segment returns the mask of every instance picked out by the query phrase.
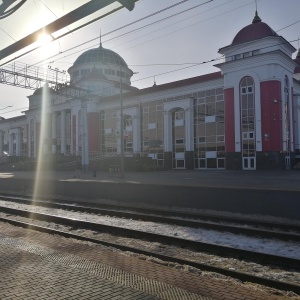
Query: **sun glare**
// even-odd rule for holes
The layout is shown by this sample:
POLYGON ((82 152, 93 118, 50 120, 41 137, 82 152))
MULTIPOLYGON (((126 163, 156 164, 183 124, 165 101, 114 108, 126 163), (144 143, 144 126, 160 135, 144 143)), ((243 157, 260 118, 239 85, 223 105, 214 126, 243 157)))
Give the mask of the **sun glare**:
POLYGON ((53 40, 51 36, 52 35, 42 34, 38 37, 37 43, 38 42, 39 45, 43 47, 45 46, 53 40))
POLYGON ((47 146, 44 142, 48 136, 49 130, 49 118, 46 116, 49 114, 49 110, 50 96, 49 89, 46 84, 42 89, 42 98, 41 115, 39 133, 39 142, 37 146, 38 147, 37 151, 38 155, 37 160, 37 166, 36 170, 34 187, 33 200, 34 201, 40 196, 49 193, 49 186, 46 186, 42 179, 43 178, 42 173, 51 165, 52 156, 48 154, 47 146))

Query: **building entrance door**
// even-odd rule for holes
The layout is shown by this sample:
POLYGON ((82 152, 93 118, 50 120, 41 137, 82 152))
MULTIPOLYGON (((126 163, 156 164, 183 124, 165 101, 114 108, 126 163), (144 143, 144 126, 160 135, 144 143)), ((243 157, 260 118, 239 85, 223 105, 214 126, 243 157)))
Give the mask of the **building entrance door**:
POLYGON ((286 155, 285 158, 285 169, 290 169, 291 168, 290 159, 290 155, 286 155))
POLYGON ((254 157, 243 157, 243 170, 256 170, 256 158, 254 157))

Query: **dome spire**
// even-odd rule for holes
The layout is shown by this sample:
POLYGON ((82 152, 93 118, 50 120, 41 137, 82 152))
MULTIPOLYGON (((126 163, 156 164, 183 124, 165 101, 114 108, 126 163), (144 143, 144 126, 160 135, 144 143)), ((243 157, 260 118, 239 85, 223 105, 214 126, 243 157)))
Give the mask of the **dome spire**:
POLYGON ((252 24, 261 22, 261 18, 258 16, 258 12, 256 10, 255 16, 252 22, 252 24))
POLYGON ((258 15, 257 9, 258 11, 257 6, 257 0, 255 0, 256 8, 255 16, 252 22, 252 24, 261 22, 261 19, 258 15))
POLYGON ((101 27, 100 29, 100 43, 99 48, 102 48, 102 38, 101 27))

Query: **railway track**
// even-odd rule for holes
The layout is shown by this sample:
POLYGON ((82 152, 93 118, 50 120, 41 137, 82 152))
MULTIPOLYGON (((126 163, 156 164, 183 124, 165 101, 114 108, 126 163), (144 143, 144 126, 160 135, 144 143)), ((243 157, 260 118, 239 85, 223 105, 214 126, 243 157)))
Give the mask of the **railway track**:
POLYGON ((21 198, 17 196, 0 196, 0 200, 11 201, 17 203, 65 210, 100 215, 106 215, 112 217, 116 217, 142 221, 156 222, 166 224, 196 228, 201 228, 251 236, 283 240, 300 241, 300 225, 280 223, 275 224, 270 222, 257 221, 250 219, 231 217, 218 216, 196 213, 191 213, 176 211, 172 211, 161 209, 160 210, 131 207, 124 207, 100 204, 97 204, 97 207, 84 205, 80 204, 76 204, 65 201, 61 203, 57 201, 47 201, 37 200, 33 201, 30 199, 21 198))
MULTIPOLYGON (((300 270, 300 261, 296 259, 266 254, 232 248, 182 239, 177 237, 173 237, 135 230, 100 224, 79 220, 22 210, 2 207, 1 211, 11 215, 17 215, 26 218, 34 219, 46 222, 65 225, 72 229, 80 229, 97 231, 129 238, 141 239, 151 241, 159 242, 169 245, 175 245, 178 247, 189 248, 198 251, 202 251, 210 253, 217 253, 221 255, 241 258, 266 264, 277 264, 287 268, 300 270)), ((64 236, 100 244, 117 248, 123 251, 128 251, 153 257, 167 261, 190 266, 203 270, 215 272, 238 279, 242 281, 247 281, 267 286, 278 289, 290 291, 300 294, 300 286, 295 284, 280 281, 272 280, 235 271, 221 268, 193 261, 181 259, 170 256, 160 254, 156 252, 142 250, 138 248, 121 245, 118 243, 112 243, 82 235, 76 234, 70 230, 64 231, 44 226, 39 226, 33 223, 17 221, 12 218, 5 217, 0 219, 1 221, 10 223, 14 225, 32 229, 52 234, 59 234, 64 236)), ((95 213, 99 209, 82 206, 78 209, 95 213)), ((78 206, 63 205, 73 210, 77 210, 78 206)), ((44 201, 40 201, 43 206, 51 205, 44 201)), ((23 203, 21 198, 17 200, 23 203)), ((108 211, 107 206, 104 211, 108 211)), ((38 204, 36 200, 34 204, 38 204)), ((130 216, 133 216, 131 211, 130 216)))

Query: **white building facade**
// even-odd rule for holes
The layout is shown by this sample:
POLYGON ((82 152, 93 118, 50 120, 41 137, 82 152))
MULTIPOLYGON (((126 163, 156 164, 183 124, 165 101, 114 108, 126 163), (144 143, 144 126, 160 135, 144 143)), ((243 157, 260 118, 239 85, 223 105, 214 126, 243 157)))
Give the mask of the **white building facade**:
POLYGON ((101 47, 89 50, 80 55, 69 70, 71 82, 56 89, 45 86, 35 91, 29 98, 29 107, 24 116, 0 120, 0 154, 3 158, 12 157, 36 159, 40 155, 72 159, 81 157, 83 166, 88 167, 93 162, 101 162, 118 157, 122 154, 125 158, 125 167, 137 167, 141 161, 154 164, 165 169, 241 169, 245 170, 293 168, 300 160, 300 50, 295 60, 291 57, 297 50, 282 37, 278 35, 265 23, 256 14, 252 23, 239 31, 229 46, 223 47, 219 51, 225 58, 224 62, 215 66, 221 71, 175 82, 154 86, 140 90, 131 86, 130 79, 133 73, 122 58, 117 53, 101 47), (87 97, 71 97, 65 90, 72 88, 89 92, 87 97))

